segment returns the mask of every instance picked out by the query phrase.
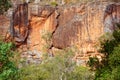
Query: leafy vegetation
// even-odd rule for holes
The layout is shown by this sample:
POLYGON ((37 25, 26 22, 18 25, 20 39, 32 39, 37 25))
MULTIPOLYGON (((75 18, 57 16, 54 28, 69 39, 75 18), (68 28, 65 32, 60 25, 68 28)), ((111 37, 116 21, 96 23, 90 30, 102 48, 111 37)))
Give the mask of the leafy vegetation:
POLYGON ((0 42, 0 80, 17 80, 17 76, 16 75, 18 72, 18 70, 14 63, 12 62, 11 58, 13 57, 13 53, 12 48, 13 50, 13 44, 11 43, 0 42))
POLYGON ((51 2, 52 7, 53 6, 57 6, 58 5, 57 2, 51 2))
POLYGON ((65 49, 63 50, 57 51, 57 54, 53 57, 48 57, 47 59, 43 60, 43 62, 39 65, 31 65, 30 67, 30 65, 23 68, 22 67, 21 76, 21 80, 93 80, 94 76, 90 70, 89 72, 89 69, 85 67, 77 66, 76 65, 74 61, 72 60, 73 54, 74 51, 71 49, 65 49))
MULTIPOLYGON (((55 53, 57 54, 53 57, 49 57, 49 54, 46 53, 46 56, 43 56, 43 60, 42 63, 37 65, 33 64, 26 65, 23 67, 18 69, 15 64, 16 56, 14 54, 14 47, 12 43, 10 43, 0 42, 0 80, 80 80, 78 79, 85 80, 93 80, 94 76, 93 72, 90 71, 89 68, 85 67, 79 66, 76 65, 75 61, 72 60, 72 59, 74 55, 73 53, 77 50, 76 49, 72 47, 71 48, 67 48, 62 50, 57 50, 55 53), (47 58, 44 58, 45 57, 47 58)), ((49 34, 49 39, 46 33, 47 38, 47 40, 45 36, 43 37, 48 41, 50 40, 50 36, 49 34)))
MULTIPOLYGON (((88 68, 76 65, 75 61, 72 60, 72 59, 74 55, 73 53, 77 50, 76 49, 72 47, 71 48, 67 48, 62 50, 57 50, 55 53, 57 54, 53 57, 49 57, 47 53, 46 52, 46 56, 43 56, 43 60, 41 64, 36 65, 32 64, 26 65, 23 67, 18 69, 15 63, 16 57, 13 50, 15 49, 14 45, 11 43, 6 43, 1 41, 0 44, 0 80, 80 80, 78 79, 85 80, 93 80, 94 77, 93 72, 91 72, 88 68), (45 57, 47 58, 44 58, 45 57)), ((50 37, 50 33, 45 33, 45 36, 43 36, 47 42, 50 41, 51 35, 50 37)))
POLYGON ((118 24, 119 29, 115 30, 112 35, 113 37, 112 39, 104 40, 105 41, 101 43, 101 51, 105 56, 102 60, 101 62, 95 59, 96 58, 91 58, 89 62, 90 63, 92 63, 89 65, 93 67, 93 65, 96 69, 95 80, 120 80, 120 27, 118 24))
POLYGON ((11 8, 10 0, 0 0, 0 14, 2 14, 9 9, 10 6, 11 8))
POLYGON ((42 49, 43 53, 48 53, 48 51, 52 45, 52 33, 48 31, 43 31, 41 38, 43 39, 45 43, 44 44, 43 48, 42 49))

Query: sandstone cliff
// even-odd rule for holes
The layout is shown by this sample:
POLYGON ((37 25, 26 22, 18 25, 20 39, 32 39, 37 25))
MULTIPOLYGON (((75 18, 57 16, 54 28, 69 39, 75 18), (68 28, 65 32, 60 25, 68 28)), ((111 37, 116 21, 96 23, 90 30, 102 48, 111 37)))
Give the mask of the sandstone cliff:
MULTIPOLYGON (((50 6, 45 6, 49 8, 44 9, 44 7, 40 9, 40 7, 37 13, 34 12, 31 19, 31 27, 35 27, 35 28, 31 30, 33 30, 37 28, 38 27, 43 29, 36 29, 40 31, 36 31, 40 34, 41 33, 39 32, 43 30, 47 30, 53 33, 52 39, 53 43, 53 47, 60 48, 65 48, 71 45, 79 44, 77 45, 79 46, 83 45, 82 44, 87 42, 87 43, 96 41, 103 33, 104 31, 104 25, 108 25, 103 23, 107 23, 107 19, 107 17, 111 17, 109 18, 111 22, 108 23, 109 24, 113 25, 113 20, 112 22, 111 14, 114 15, 112 11, 110 14, 104 11, 107 9, 107 8, 109 4, 107 3, 103 3, 95 2, 97 3, 93 3, 81 4, 73 5, 65 7, 59 7, 56 9, 55 9, 51 7, 50 12, 49 10, 50 6), (40 13, 39 10, 42 10, 40 13), (52 11, 53 9, 53 13, 52 11), (104 17, 105 15, 105 19, 104 17), (44 17, 45 16, 47 17, 44 17)), ((117 8, 119 7, 116 7, 117 11, 117 15, 119 14, 119 10, 117 8)), ((119 22, 119 19, 117 19, 117 22, 119 22)), ((116 17, 119 18, 119 17, 120 16, 116 17)), ((115 19, 114 16, 113 19, 115 19)), ((105 31, 107 32, 106 29, 105 31)), ((107 29, 109 29, 108 27, 107 29)))
MULTIPOLYGON (((43 50, 43 47, 47 44, 45 43, 49 44, 48 50, 48 54, 49 52, 55 54, 54 51, 57 49, 63 49, 67 47, 74 46, 76 46, 79 50, 80 51, 76 53, 75 59, 79 57, 80 60, 88 60, 89 56, 95 56, 97 55, 100 59, 101 55, 97 52, 97 47, 94 46, 98 43, 98 41, 100 36, 104 34, 106 32, 111 32, 116 29, 115 25, 116 23, 120 23, 120 10, 119 12, 120 7, 119 3, 98 2, 97 2, 91 2, 87 3, 81 3, 70 5, 60 6, 54 7, 47 5, 46 6, 42 6, 34 4, 29 4, 28 7, 28 16, 25 18, 29 19, 29 25, 25 25, 28 27, 29 33, 27 36, 25 45, 20 46, 23 50, 23 56, 25 55, 29 55, 30 59, 32 57, 31 54, 34 53, 36 54, 32 56, 36 57, 35 55, 39 55, 37 57, 40 57, 40 55, 43 50), (50 39, 50 43, 49 40, 47 43, 43 37, 44 36, 46 36, 45 33, 48 32, 52 35, 50 39), (81 53, 82 54, 78 55, 77 54, 81 53)), ((18 23, 16 26, 20 24, 22 23, 18 23)), ((22 34, 24 38, 24 34, 20 33, 22 34)), ((26 32, 26 27, 25 30, 26 32)))

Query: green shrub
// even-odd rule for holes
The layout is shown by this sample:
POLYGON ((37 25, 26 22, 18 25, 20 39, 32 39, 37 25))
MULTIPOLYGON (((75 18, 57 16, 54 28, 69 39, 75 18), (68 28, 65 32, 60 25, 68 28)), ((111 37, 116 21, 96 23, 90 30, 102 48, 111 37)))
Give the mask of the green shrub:
POLYGON ((94 76, 90 70, 89 72, 89 69, 85 67, 77 66, 76 65, 74 61, 72 61, 73 54, 74 50, 70 48, 68 48, 63 50, 57 51, 57 52, 55 56, 53 57, 49 57, 42 62, 41 64, 37 65, 29 65, 25 67, 24 66, 21 70, 21 79, 19 80, 93 80, 94 76))
MULTIPOLYGON (((106 55, 104 57, 102 60, 102 61, 97 63, 98 67, 96 69, 95 80, 120 80, 120 28, 119 28, 112 33, 113 38, 112 39, 104 40, 106 42, 102 42, 101 45, 101 52, 106 55)), ((96 66, 96 62, 92 61, 93 62, 92 65, 95 66, 96 66)), ((90 60, 89 63, 91 60, 90 58, 90 60)), ((90 64, 89 66, 91 66, 90 64)))
POLYGON ((91 68, 93 70, 97 68, 98 68, 99 64, 98 65, 99 61, 97 57, 89 57, 89 61, 87 63, 91 68))
POLYGON ((74 66, 74 62, 71 61, 72 53, 72 51, 68 50, 64 49, 66 50, 58 51, 61 52, 57 54, 53 57, 49 57, 45 58, 45 59, 41 64, 36 66, 36 65, 27 66, 27 68, 22 68, 21 75, 22 73, 21 78, 21 80, 31 80, 29 79, 36 80, 40 80, 38 79, 43 80, 60 80, 62 78, 64 80, 65 77, 66 79, 66 76, 70 69, 74 66), (65 53, 67 54, 64 54, 65 53))
POLYGON ((45 48, 49 49, 49 48, 51 45, 52 39, 51 41, 52 35, 52 33, 48 31, 44 31, 42 34, 42 37, 41 37, 45 42, 46 43, 45 48))
POLYGON ((114 80, 119 80, 120 78, 120 66, 117 67, 112 70, 112 75, 109 75, 113 77, 111 78, 114 80))
POLYGON ((0 14, 2 14, 10 8, 8 7, 12 7, 11 6, 10 0, 0 0, 0 14))
POLYGON ((17 80, 17 75, 16 75, 18 72, 18 70, 14 63, 11 61, 11 57, 13 57, 13 53, 12 48, 13 48, 13 44, 11 43, 0 42, 0 80, 17 80))
POLYGON ((71 72, 70 76, 68 80, 93 80, 94 78, 94 72, 90 71, 89 68, 80 66, 76 66, 72 73, 71 72))
POLYGON ((57 6, 58 5, 57 2, 51 2, 52 7, 53 6, 57 6))

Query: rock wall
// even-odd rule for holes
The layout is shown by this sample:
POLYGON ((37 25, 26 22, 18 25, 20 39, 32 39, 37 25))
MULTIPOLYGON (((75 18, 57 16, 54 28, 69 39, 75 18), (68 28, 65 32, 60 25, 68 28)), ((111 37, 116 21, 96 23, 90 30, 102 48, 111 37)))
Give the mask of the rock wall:
POLYGON ((27 42, 30 49, 32 50, 34 49, 41 50, 45 44, 45 42, 43 38, 41 37, 46 35, 44 35, 46 31, 47 32, 53 33, 55 30, 58 24, 57 17, 58 17, 58 13, 57 13, 56 9, 50 6, 39 6, 38 12, 37 13, 33 12, 32 14, 32 10, 35 10, 31 8, 30 15, 31 16, 30 21, 30 32, 29 30, 30 34, 28 37, 27 42))
MULTIPOLYGON (((97 1, 99 2, 80 3, 72 5, 69 5, 53 7, 48 5, 44 6, 42 6, 34 4, 29 4, 28 9, 28 18, 30 22, 29 23, 29 34, 27 38, 27 42, 26 44, 19 47, 21 51, 22 48, 22 57, 28 57, 29 62, 30 61, 37 60, 36 63, 39 59, 40 60, 43 48, 44 46, 45 48, 46 43, 50 44, 50 46, 48 48, 48 53, 54 53, 56 49, 63 49, 67 47, 74 46, 76 46, 79 50, 80 51, 76 53, 75 59, 82 61, 81 60, 85 63, 84 61, 87 61, 90 56, 98 56, 98 58, 102 58, 100 57, 104 55, 100 55, 97 51, 97 47, 95 47, 98 42, 100 36, 104 34, 106 32, 111 32, 116 29, 115 25, 116 23, 120 23, 120 13, 119 8, 120 10, 120 5, 119 3, 101 2, 97 1), (52 40, 50 42, 46 42, 43 38, 45 32, 50 32, 52 36, 50 40, 52 40), (36 55, 40 54, 39 55, 39 56, 36 55), (78 54, 81 53, 80 55, 78 54)), ((82 63, 80 62, 78 61, 78 63, 82 63)))
POLYGON ((79 64, 80 63, 81 65, 81 62, 79 62, 83 60, 83 63, 88 60, 89 57, 96 56, 99 58, 104 55, 100 55, 97 51, 97 47, 95 47, 98 42, 100 36, 104 34, 106 32, 112 32, 115 28, 115 23, 119 23, 120 22, 120 18, 119 14, 120 14, 119 10, 120 6, 119 5, 115 3, 111 3, 103 2, 104 3, 97 2, 94 2, 90 3, 85 3, 73 5, 65 6, 59 6, 55 8, 50 6, 41 6, 31 5, 31 7, 29 11, 30 12, 29 16, 30 16, 30 32, 29 36, 27 40, 27 44, 28 48, 31 52, 38 51, 42 51, 44 46, 46 45, 46 43, 44 39, 42 37, 46 31, 49 32, 51 32, 52 36, 52 40, 51 47, 49 47, 48 53, 54 53, 56 49, 63 49, 67 47, 73 46, 77 46, 77 47, 79 50, 78 54, 77 52, 75 58, 76 60, 77 58, 79 64))
POLYGON ((62 10, 60 10, 59 22, 59 26, 58 27, 53 35, 53 46, 60 48, 64 48, 70 46, 71 44, 73 45, 77 44, 80 47, 84 46, 84 43, 89 43, 98 39, 103 33, 103 19, 102 19, 104 15, 104 8, 105 4, 104 7, 102 4, 98 3, 89 3, 87 4, 81 4, 76 6, 72 6, 67 8, 65 8, 62 10), (95 7, 96 6, 98 7, 95 7))
POLYGON ((104 19, 105 10, 108 4, 109 3, 104 3, 94 2, 96 3, 91 3, 72 5, 60 7, 55 8, 50 6, 42 6, 30 5, 30 11, 29 9, 30 15, 29 13, 30 19, 30 34, 28 40, 29 45, 30 43, 32 44, 31 47, 33 48, 38 46, 40 49, 40 46, 44 45, 44 42, 42 42, 41 37, 42 37, 42 33, 44 33, 44 31, 47 31, 52 33, 52 46, 56 48, 64 48, 68 47, 72 45, 74 45, 78 46, 78 48, 84 47, 88 47, 83 45, 87 43, 88 44, 96 42, 101 35, 103 34, 104 29, 104 22, 103 17, 104 19), (32 46, 35 45, 34 47, 32 46))
POLYGON ((112 5, 108 5, 106 8, 104 16, 104 23, 105 27, 104 32, 112 32, 117 28, 116 25, 118 23, 120 23, 120 12, 119 8, 120 10, 120 5, 110 4, 112 5))
POLYGON ((0 38, 5 38, 6 35, 9 29, 10 22, 8 18, 3 15, 0 15, 0 38))

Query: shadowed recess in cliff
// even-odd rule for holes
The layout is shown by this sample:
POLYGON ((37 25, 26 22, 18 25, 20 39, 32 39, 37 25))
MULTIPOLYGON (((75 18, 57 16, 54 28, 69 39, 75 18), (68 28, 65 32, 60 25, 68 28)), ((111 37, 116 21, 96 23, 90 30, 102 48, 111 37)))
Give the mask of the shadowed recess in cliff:
POLYGON ((120 23, 120 4, 111 4, 107 6, 105 10, 104 19, 105 28, 104 29, 105 32, 112 32, 117 28, 116 25, 118 23, 120 23))
POLYGON ((11 19, 10 32, 11 35, 15 41, 16 42, 23 43, 27 37, 28 35, 28 23, 29 25, 28 20, 28 4, 26 3, 22 4, 18 4, 14 11, 13 12, 11 19))

